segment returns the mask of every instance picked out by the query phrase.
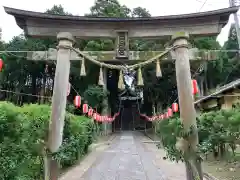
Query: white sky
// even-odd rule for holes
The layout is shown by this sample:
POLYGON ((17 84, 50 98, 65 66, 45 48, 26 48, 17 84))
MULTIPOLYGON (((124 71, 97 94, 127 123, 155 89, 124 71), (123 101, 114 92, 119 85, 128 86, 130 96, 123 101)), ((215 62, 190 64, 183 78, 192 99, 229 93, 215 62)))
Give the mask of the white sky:
MULTIPOLYGON (((2 29, 2 38, 5 42, 11 40, 13 36, 19 35, 23 31, 17 26, 13 17, 5 13, 3 6, 6 6, 19 9, 42 12, 56 4, 56 5, 61 4, 67 12, 78 15, 83 15, 89 12, 89 8, 94 4, 94 0, 86 0, 82 1, 70 0, 41 0, 37 1, 31 0, 0 0, 0 26, 2 29)), ((150 11, 152 16, 159 16, 179 14, 194 13, 194 12, 205 11, 224 8, 229 7, 229 0, 207 0, 204 6, 202 6, 206 0, 119 0, 120 3, 123 4, 132 9, 132 8, 140 6, 145 8, 150 11)), ((222 45, 227 39, 228 33, 230 25, 233 21, 233 17, 231 15, 229 22, 222 31, 218 38, 219 41, 222 45)))

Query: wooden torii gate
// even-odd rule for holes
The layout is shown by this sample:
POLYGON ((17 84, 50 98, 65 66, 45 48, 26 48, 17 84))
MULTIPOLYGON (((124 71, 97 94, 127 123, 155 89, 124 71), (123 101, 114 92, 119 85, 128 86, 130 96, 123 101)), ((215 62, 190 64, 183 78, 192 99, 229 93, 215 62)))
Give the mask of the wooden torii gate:
MULTIPOLYGON (((59 48, 50 52, 36 52, 31 56, 35 60, 45 60, 44 55, 48 54, 48 60, 57 60, 55 75, 54 87, 52 103, 52 111, 50 125, 48 147, 51 152, 57 152, 62 142, 62 136, 66 104, 67 85, 69 80, 70 60, 80 60, 77 55, 71 52, 71 48, 75 42, 75 38, 116 38, 116 48, 114 54, 114 58, 107 58, 107 60, 119 59, 131 60, 129 53, 129 38, 151 38, 172 37, 171 44, 175 47, 171 59, 176 59, 176 73, 180 111, 180 115, 186 132, 189 132, 190 127, 196 127, 196 113, 194 108, 190 72, 188 41, 189 35, 193 36, 204 35, 218 35, 223 27, 227 22, 231 13, 236 13, 239 7, 234 7, 213 11, 190 14, 144 18, 116 18, 94 17, 64 16, 53 15, 4 7, 7 13, 14 16, 19 27, 23 29, 26 35, 34 37, 56 37, 59 42, 59 48)), ((44 178, 54 180, 58 179, 57 165, 56 161, 50 159, 50 174, 44 178)), ((196 131, 189 139, 187 143, 195 150, 198 143, 198 136, 196 131)), ((195 176, 188 161, 186 162, 187 180, 193 180, 195 176)), ((196 158, 190 159, 192 160, 198 169, 200 164, 196 158)), ((189 147, 185 146, 180 149, 189 154, 189 147)), ((147 58, 140 55, 139 58, 134 57, 133 59, 146 60, 147 58)), ((102 56, 97 55, 97 59, 100 61, 102 56)), ((200 173, 200 179, 204 179, 200 173)), ((91 52, 83 52, 82 54, 87 53, 91 52)), ((195 55, 192 59, 196 59, 195 55)), ((184 141, 180 143, 184 145, 184 141)), ((190 54, 193 54, 191 49, 190 54)), ((132 53, 135 54, 142 54, 140 53, 132 53)))

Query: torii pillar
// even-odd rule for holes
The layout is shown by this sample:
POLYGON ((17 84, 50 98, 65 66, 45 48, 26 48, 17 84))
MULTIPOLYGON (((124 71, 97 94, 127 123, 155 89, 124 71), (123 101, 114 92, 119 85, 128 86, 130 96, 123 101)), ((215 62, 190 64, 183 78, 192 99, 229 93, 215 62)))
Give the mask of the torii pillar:
POLYGON ((71 51, 68 47, 72 47, 73 43, 75 42, 73 37, 70 33, 66 32, 62 32, 57 34, 57 40, 59 41, 59 45, 57 55, 57 61, 55 73, 54 86, 52 100, 52 109, 50 122, 49 127, 49 131, 47 148, 50 152, 50 155, 48 159, 48 163, 45 165, 45 171, 50 170, 47 172, 45 172, 45 180, 49 179, 50 180, 57 180, 59 175, 58 168, 58 164, 56 160, 52 159, 51 154, 57 152, 62 144, 63 132, 65 116, 67 96, 67 92, 69 79, 70 67, 70 59, 71 51), (47 164, 50 166, 47 168, 47 164))
POLYGON ((196 119, 196 113, 194 105, 194 100, 192 92, 192 85, 191 78, 190 65, 188 51, 188 41, 189 35, 185 32, 179 32, 172 36, 172 44, 177 47, 174 51, 176 58, 176 63, 175 61, 176 69, 176 75, 178 94, 180 109, 180 117, 186 133, 193 131, 190 135, 183 139, 180 139, 178 143, 180 144, 179 150, 181 150, 185 156, 189 156, 189 158, 185 159, 186 171, 187 180, 195 180, 195 178, 199 176, 200 180, 203 180, 201 165, 201 162, 199 158, 196 153, 197 151, 198 139, 198 135, 196 119), (198 170, 195 173, 195 168, 198 170), (196 166, 194 168, 191 166, 196 166))
MULTIPOLYGON (((109 115, 109 110, 108 97, 105 97, 105 100, 104 98, 102 104, 103 108, 102 111, 102 115, 107 116, 109 115)), ((103 79, 104 83, 103 90, 106 91, 107 91, 107 70, 105 67, 103 70, 103 79)), ((103 134, 106 135, 109 133, 109 124, 108 122, 104 122, 102 123, 103 127, 103 134)))

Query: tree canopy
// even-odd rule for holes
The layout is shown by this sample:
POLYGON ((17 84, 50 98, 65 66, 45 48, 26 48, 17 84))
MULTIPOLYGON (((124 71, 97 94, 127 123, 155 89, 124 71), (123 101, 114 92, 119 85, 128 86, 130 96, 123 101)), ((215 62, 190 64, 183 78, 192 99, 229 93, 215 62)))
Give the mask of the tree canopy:
MULTIPOLYGON (((37 62, 26 60, 26 53, 4 53, 0 55, 4 60, 4 68, 1 74, 1 89, 21 93, 37 94, 45 96, 51 96, 53 86, 55 65, 50 62, 37 62), (47 64, 47 73, 46 71, 47 64)), ((155 76, 155 68, 151 65, 145 68, 143 73, 145 84, 144 89, 144 93, 146 108, 149 104, 155 104, 159 110, 163 108, 176 99, 177 95, 176 86, 175 69, 174 62, 162 65, 163 77, 157 80, 155 76)), ((208 62, 204 62, 204 68, 197 73, 196 79, 203 84, 202 92, 206 93, 218 86, 229 82, 238 78, 239 71, 238 54, 230 52, 221 52, 220 58, 216 61, 208 62)), ((85 16, 129 17, 150 17, 151 15, 147 9, 143 7, 138 7, 131 9, 124 5, 122 5, 116 0, 97 0, 89 10, 85 16)), ((87 76, 83 78, 79 76, 80 66, 80 62, 72 62, 70 78, 70 82, 78 93, 83 96, 89 95, 89 91, 97 84, 99 67, 89 62, 86 62, 87 76)), ((55 48, 57 44, 56 39, 34 39, 19 35, 7 43, 0 42, 0 50, 13 51, 32 51, 36 50, 41 51, 51 48, 55 48)), ((225 50, 234 49, 238 49, 236 33, 233 25, 229 33, 228 41, 221 48, 215 37, 204 37, 191 39, 192 46, 201 49, 220 49, 225 50)), ((78 40, 77 47, 82 50, 91 51, 105 51, 114 50, 114 40, 110 39, 96 39, 92 40, 78 40)), ((167 42, 164 40, 146 40, 138 39, 130 41, 130 49, 142 51, 163 50, 167 42)), ((24 103, 47 102, 47 98, 30 97, 23 95, 3 91, 0 97, 3 100, 8 100, 20 105, 24 103)), ((66 12, 64 8, 60 5, 54 5, 53 7, 46 10, 47 14, 72 15, 71 12, 66 12)), ((109 81, 108 88, 112 90, 110 94, 117 94, 117 83, 109 81)), ((72 105, 73 97, 77 94, 72 90, 68 99, 72 105)), ((117 74, 111 71, 110 74, 117 74)), ((95 94, 99 90, 94 90, 95 94)), ((96 104, 96 102, 91 103, 96 104)))

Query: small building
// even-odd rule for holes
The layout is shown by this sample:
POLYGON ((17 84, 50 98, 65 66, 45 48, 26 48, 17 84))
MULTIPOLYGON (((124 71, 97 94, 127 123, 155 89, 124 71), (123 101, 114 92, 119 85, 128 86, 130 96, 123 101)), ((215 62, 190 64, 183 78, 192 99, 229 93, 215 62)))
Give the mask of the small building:
POLYGON ((240 79, 236 79, 238 80, 232 81, 232 82, 218 88, 217 88, 215 92, 203 97, 201 97, 197 100, 195 102, 195 107, 197 112, 206 111, 216 110, 223 109, 228 109, 232 108, 234 103, 238 102, 240 98, 240 79))

